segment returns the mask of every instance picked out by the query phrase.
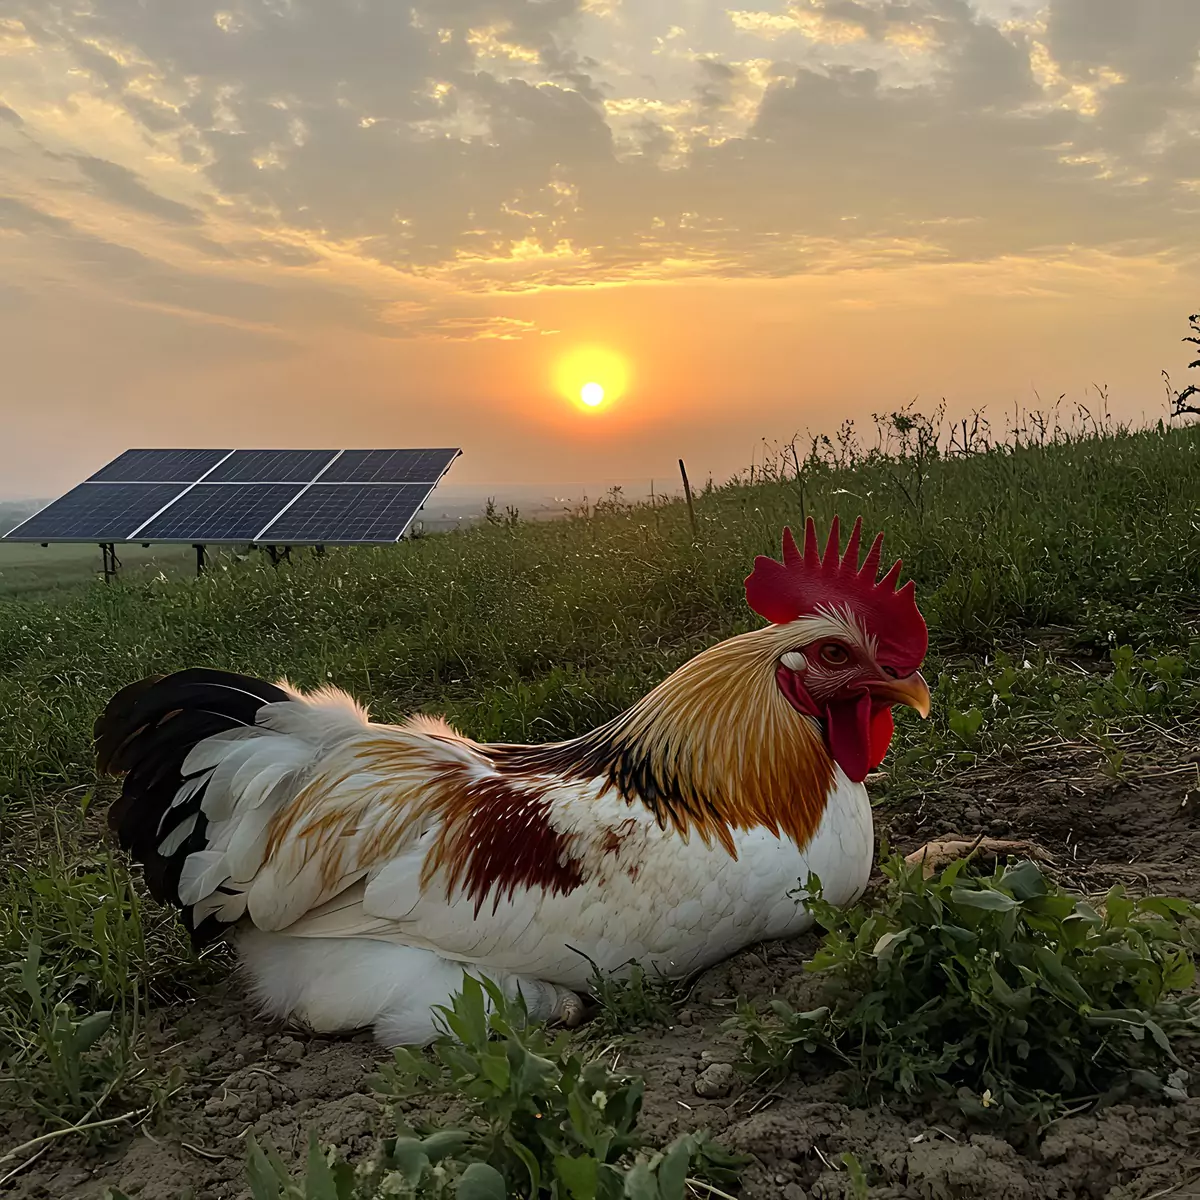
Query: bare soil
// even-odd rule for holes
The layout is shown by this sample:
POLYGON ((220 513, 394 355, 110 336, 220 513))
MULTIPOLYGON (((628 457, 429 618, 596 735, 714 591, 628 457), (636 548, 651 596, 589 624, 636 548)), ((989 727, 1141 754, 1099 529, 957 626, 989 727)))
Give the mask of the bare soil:
MULTIPOLYGON (((791 1081, 771 1093, 737 1084, 720 1098, 700 1098, 695 1082, 712 1064, 732 1061, 736 1047, 721 1027, 738 995, 796 997, 809 983, 801 968, 816 942, 811 937, 753 948, 700 977, 671 1029, 649 1029, 610 1048, 620 1067, 644 1074, 648 1082, 643 1124, 651 1138, 665 1140, 686 1129, 707 1126, 728 1146, 755 1156, 740 1189, 746 1200, 852 1197, 854 1188, 840 1156, 851 1151, 869 1172, 871 1200, 971 1198, 975 1200, 1132 1200, 1200 1196, 1200 1098, 1166 1104, 1137 1100, 1062 1118, 1040 1137, 999 1135, 950 1112, 925 1108, 853 1107, 845 1103, 845 1080, 836 1073, 791 1081)), ((366 1035, 335 1040, 290 1033, 250 1018, 235 979, 163 1015, 158 1054, 185 1069, 188 1085, 170 1102, 164 1123, 97 1150, 82 1149, 77 1138, 57 1143, 6 1185, 13 1200, 95 1200, 107 1182, 142 1200, 245 1198, 244 1140, 248 1133, 273 1143, 287 1159, 301 1156, 310 1126, 352 1156, 369 1149, 379 1109, 364 1081, 382 1054, 366 1035)), ((1093 893, 1120 881, 1133 888, 1200 898, 1200 752, 1174 740, 1139 758, 1133 780, 1107 780, 1089 759, 1064 745, 1033 751, 1024 765, 969 771, 905 809, 880 810, 877 825, 897 849, 907 851, 944 834, 1031 838, 1051 853, 1067 883, 1093 893)), ((42 1132, 15 1114, 0 1115, 8 1146, 42 1132)), ((1193 1082, 1200 1081, 1200 1046, 1185 1047, 1193 1082)))

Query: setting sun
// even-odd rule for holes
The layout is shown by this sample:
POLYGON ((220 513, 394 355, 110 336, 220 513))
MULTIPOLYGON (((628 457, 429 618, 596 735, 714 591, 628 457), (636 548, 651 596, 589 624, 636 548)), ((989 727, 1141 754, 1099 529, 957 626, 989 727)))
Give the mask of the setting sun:
POLYGON ((573 350, 557 363, 555 374, 556 388, 562 396, 589 411, 607 409, 612 402, 620 398, 626 389, 628 378, 628 367, 623 357, 602 347, 590 346, 573 350))

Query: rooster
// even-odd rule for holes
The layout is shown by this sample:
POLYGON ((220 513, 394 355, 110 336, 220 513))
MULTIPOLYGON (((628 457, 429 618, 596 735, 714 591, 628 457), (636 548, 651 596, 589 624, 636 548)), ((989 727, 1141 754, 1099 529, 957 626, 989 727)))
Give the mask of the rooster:
POLYGON ((748 604, 769 624, 714 645, 686 663, 627 711, 581 738, 540 746, 476 743, 440 719, 419 714, 398 725, 375 724, 349 694, 328 687, 310 693, 217 670, 195 669, 136 682, 113 697, 95 726, 98 767, 125 779, 108 817, 119 844, 141 863, 151 894, 178 907, 196 945, 229 935, 262 1011, 326 1033, 369 1026, 388 1045, 428 1042, 439 1032, 436 1012, 462 985, 464 971, 493 980, 509 998, 522 997, 532 1017, 574 1025, 584 1014, 581 996, 595 970, 618 975, 635 961, 671 977, 687 976, 756 941, 794 936, 812 924, 800 884, 815 871, 830 901, 842 905, 862 894, 874 860, 872 814, 863 780, 883 761, 893 733, 892 707, 903 703, 928 716, 931 695, 920 672, 929 639, 910 582, 899 588, 899 560, 879 579, 882 533, 859 566, 861 518, 842 553, 836 517, 822 554, 809 518, 802 552, 785 529, 782 562, 759 556, 745 585, 748 604))

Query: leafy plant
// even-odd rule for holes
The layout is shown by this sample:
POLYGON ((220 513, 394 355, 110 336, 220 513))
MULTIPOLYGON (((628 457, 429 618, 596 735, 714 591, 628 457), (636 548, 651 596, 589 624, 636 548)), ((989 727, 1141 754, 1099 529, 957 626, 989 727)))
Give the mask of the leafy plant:
POLYGON ((697 1175, 727 1184, 735 1181, 740 1160, 724 1152, 703 1133, 683 1134, 662 1151, 648 1152, 636 1128, 644 1087, 641 1078, 617 1076, 600 1060, 586 1062, 571 1050, 567 1034, 551 1039, 543 1026, 527 1022, 522 1004, 509 1002, 497 986, 466 975, 462 992, 441 1013, 446 1030, 432 1045, 432 1057, 401 1047, 373 1080, 376 1090, 392 1101, 441 1097, 461 1123, 456 1129, 411 1128, 398 1116, 395 1135, 379 1140, 374 1158, 356 1168, 323 1154, 314 1137, 310 1144, 305 1176, 296 1181, 276 1154, 249 1143, 248 1176, 255 1200, 365 1200, 393 1196, 487 1200, 551 1197, 555 1200, 684 1200, 688 1176, 697 1175))
POLYGON ((1095 908, 1086 898, 1064 891, 1029 860, 998 868, 990 877, 972 877, 963 859, 932 879, 894 854, 882 863, 886 884, 871 903, 843 911, 820 899, 818 879, 806 884, 817 921, 828 931, 808 969, 827 976, 825 1006, 799 1014, 777 999, 768 1019, 745 1007, 732 1023, 744 1032, 743 1066, 754 1073, 785 1073, 811 1054, 830 1052, 852 1067, 861 1094, 896 1092, 915 1097, 946 1096, 975 1116, 1050 1119, 1070 1100, 1095 1097, 1135 1085, 1163 1095, 1183 1095, 1187 1077, 1171 1045, 1177 1035, 1200 1031, 1200 998, 1185 995, 1196 979, 1192 955, 1200 948, 1200 908, 1185 900, 1158 897, 1132 898, 1118 885, 1095 908))

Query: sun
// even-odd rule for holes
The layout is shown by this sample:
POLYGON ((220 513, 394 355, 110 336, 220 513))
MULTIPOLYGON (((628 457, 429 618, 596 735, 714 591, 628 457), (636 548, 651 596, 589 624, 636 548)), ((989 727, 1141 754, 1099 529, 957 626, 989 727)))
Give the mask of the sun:
POLYGON ((623 356, 605 347, 592 345, 579 347, 569 352, 556 363, 554 373, 556 389, 563 398, 571 403, 580 411, 599 415, 609 410, 623 395, 628 384, 629 372, 627 363, 623 356))

